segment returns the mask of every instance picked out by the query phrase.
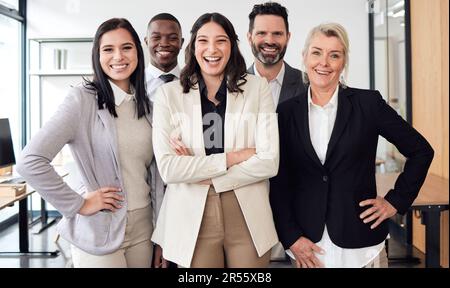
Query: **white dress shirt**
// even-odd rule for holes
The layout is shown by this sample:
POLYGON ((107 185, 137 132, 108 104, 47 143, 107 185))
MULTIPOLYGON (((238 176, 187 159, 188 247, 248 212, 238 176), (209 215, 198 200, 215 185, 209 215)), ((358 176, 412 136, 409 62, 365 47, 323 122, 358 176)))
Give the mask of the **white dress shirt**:
MULTIPOLYGON (((333 129, 335 123, 338 105, 338 96, 339 86, 338 86, 327 104, 322 107, 313 103, 310 88, 308 90, 308 111, 310 136, 313 147, 322 165, 325 163, 327 150, 333 129)), ((384 241, 376 245, 368 247, 351 249, 339 247, 332 242, 328 233, 326 224, 322 238, 316 245, 323 249, 326 252, 322 255, 315 253, 317 258, 328 268, 358 268, 366 266, 377 257, 384 247, 384 241)), ((289 249, 287 252, 292 258, 295 258, 289 249)))
POLYGON ((159 78, 161 75, 166 74, 173 74, 178 80, 180 77, 180 69, 178 65, 170 71, 166 73, 157 68, 150 63, 149 64, 148 66, 145 70, 146 86, 147 90, 147 94, 151 102, 155 101, 154 100, 154 92, 155 92, 157 88, 164 84, 164 81, 159 78))
MULTIPOLYGON (((283 61, 280 71, 277 76, 277 77, 270 81, 269 82, 269 86, 270 86, 275 107, 277 107, 279 100, 282 86, 285 73, 285 65, 283 61)), ((255 65, 254 66, 254 71, 256 76, 262 77, 259 73, 255 65)))
POLYGON ((124 100, 125 101, 127 102, 133 99, 135 99, 135 90, 133 86, 130 86, 131 94, 127 93, 110 80, 108 80, 111 86, 113 94, 114 94, 115 105, 118 106, 120 106, 124 100))

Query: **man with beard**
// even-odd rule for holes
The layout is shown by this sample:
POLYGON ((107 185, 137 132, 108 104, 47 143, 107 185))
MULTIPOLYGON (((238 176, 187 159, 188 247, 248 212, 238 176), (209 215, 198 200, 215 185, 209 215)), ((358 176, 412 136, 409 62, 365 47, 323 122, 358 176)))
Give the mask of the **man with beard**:
MULTIPOLYGON (((184 40, 182 36, 181 26, 179 22, 173 15, 166 13, 162 13, 154 16, 150 21, 148 25, 145 41, 149 50, 150 58, 150 62, 145 71, 148 98, 149 97, 151 102, 154 102, 153 95, 157 88, 168 82, 179 79, 180 75, 180 70, 177 59, 180 50, 183 44, 184 40)), ((162 181, 157 181, 161 178, 155 176, 159 173, 158 169, 151 170, 152 180, 152 191, 159 192, 151 194, 153 209, 153 225, 155 226, 156 220, 164 197, 165 185, 162 181)), ((176 265, 163 259, 162 256, 162 249, 157 245, 153 254, 153 266, 157 268, 164 267, 176 268, 176 265)))
POLYGON ((271 88, 275 106, 307 90, 302 79, 302 73, 300 70, 293 68, 283 61, 286 51, 290 36, 287 9, 276 2, 266 2, 268 3, 254 5, 252 12, 249 15, 249 31, 246 35, 251 46, 255 61, 253 65, 249 67, 247 72, 267 79, 271 88))

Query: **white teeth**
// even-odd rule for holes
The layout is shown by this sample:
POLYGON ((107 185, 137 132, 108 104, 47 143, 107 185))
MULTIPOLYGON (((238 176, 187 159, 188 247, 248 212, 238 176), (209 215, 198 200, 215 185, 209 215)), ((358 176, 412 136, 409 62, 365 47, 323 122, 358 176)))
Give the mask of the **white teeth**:
POLYGON ((263 48, 264 51, 269 52, 274 52, 278 49, 272 48, 263 48))
POLYGON ((114 65, 114 64, 110 66, 114 69, 123 69, 127 67, 127 64, 123 64, 117 65, 118 64, 114 65))
POLYGON ((159 51, 158 53, 163 56, 167 56, 172 52, 164 51, 159 51))
POLYGON ((205 56, 204 59, 209 62, 217 62, 222 58, 218 57, 205 56))
POLYGON ((317 73, 321 75, 329 75, 331 72, 324 71, 316 70, 317 73))

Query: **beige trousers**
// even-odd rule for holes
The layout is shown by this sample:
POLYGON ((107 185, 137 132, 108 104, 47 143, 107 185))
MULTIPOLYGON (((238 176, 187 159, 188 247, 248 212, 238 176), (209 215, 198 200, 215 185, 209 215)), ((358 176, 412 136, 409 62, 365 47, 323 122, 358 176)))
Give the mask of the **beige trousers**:
POLYGON ((75 268, 150 268, 153 250, 153 246, 150 239, 153 230, 152 221, 152 214, 151 207, 147 206, 146 208, 139 209, 127 212, 127 221, 124 241, 118 250, 110 254, 102 255, 92 255, 80 249, 73 245, 71 245, 72 260, 75 268))
POLYGON ((191 265, 192 268, 222 268, 226 267, 233 268, 263 268, 268 267, 270 259, 270 250, 261 257, 259 257, 255 248, 249 231, 235 194, 233 191, 217 193, 211 185, 207 198, 201 225, 191 265))

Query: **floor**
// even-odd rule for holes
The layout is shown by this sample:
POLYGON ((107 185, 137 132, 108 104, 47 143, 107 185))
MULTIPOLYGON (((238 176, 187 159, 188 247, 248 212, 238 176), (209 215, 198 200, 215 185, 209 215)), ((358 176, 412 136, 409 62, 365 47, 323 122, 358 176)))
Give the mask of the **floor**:
MULTIPOLYGON (((68 242, 61 238, 55 243, 56 230, 54 225, 40 234, 35 234, 40 228, 36 226, 30 228, 30 251, 49 251, 60 250, 58 257, 50 257, 44 258, 41 256, 0 256, 0 268, 10 267, 13 268, 25 267, 34 268, 58 268, 71 267, 70 248, 68 242)), ((19 246, 18 241, 18 226, 16 224, 1 232, 0 233, 0 251, 18 251, 19 246)), ((413 247, 412 255, 420 260, 420 263, 405 262, 401 259, 394 259, 389 261, 389 268, 424 268, 424 254, 413 247)), ((389 241, 389 258, 404 258, 406 249, 403 245, 391 238, 389 241)), ((273 268, 291 268, 290 262, 282 261, 272 261, 270 267, 273 268)))
MULTIPOLYGON (((71 267, 70 251, 70 247, 68 242, 61 238, 55 243, 56 229, 56 225, 51 226, 40 234, 33 234, 38 232, 40 228, 40 224, 30 227, 29 236, 29 251, 52 251, 59 250, 60 252, 57 257, 42 257, 41 255, 19 256, 16 255, 0 256, 0 268, 10 267, 15 268, 58 268, 71 267)), ((18 224, 16 224, 1 232, 0 233, 0 251, 5 252, 18 251, 19 247, 19 243, 18 224)))

